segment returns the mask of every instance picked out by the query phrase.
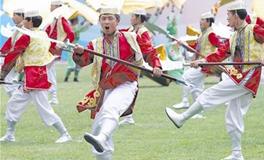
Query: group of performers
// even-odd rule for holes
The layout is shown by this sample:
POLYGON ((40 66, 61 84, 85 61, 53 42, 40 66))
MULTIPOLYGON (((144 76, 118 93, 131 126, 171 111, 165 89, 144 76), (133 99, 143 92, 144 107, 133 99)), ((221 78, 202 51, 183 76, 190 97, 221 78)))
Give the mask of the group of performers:
MULTIPOLYGON (((241 137, 244 130, 244 123, 243 118, 250 106, 251 101, 257 94, 261 78, 261 66, 264 62, 263 48, 264 36, 264 21, 259 18, 253 19, 248 16, 244 3, 240 1, 236 1, 228 8, 227 13, 229 26, 234 29, 234 34, 228 39, 224 39, 215 34, 211 26, 214 21, 214 15, 208 11, 201 15, 200 26, 202 32, 193 48, 199 53, 195 57, 191 63, 192 68, 185 71, 183 78, 186 84, 183 88, 183 98, 180 104, 173 106, 175 108, 188 108, 185 112, 179 114, 169 107, 165 109, 166 114, 176 127, 180 128, 190 118, 207 109, 223 103, 227 104, 226 115, 226 127, 232 143, 232 153, 224 160, 244 160, 241 149, 241 137), (209 66, 201 66, 202 63, 211 62, 221 62, 228 58, 230 62, 252 62, 259 61, 261 65, 233 65, 229 67, 209 66), (222 81, 205 90, 203 86, 205 77, 216 74, 222 77, 222 81), (193 104, 189 106, 188 93, 192 93, 193 104)), ((143 61, 147 62, 153 69, 153 75, 157 77, 162 76, 162 66, 152 42, 151 35, 143 23, 147 20, 146 12, 142 9, 133 12, 131 18, 131 28, 119 30, 117 28, 120 21, 120 11, 116 8, 107 7, 99 9, 99 22, 103 35, 87 43, 86 47, 76 44, 73 48, 72 60, 80 67, 92 65, 92 77, 93 88, 77 106, 79 112, 90 109, 94 118, 91 132, 84 133, 84 139, 92 146, 92 150, 97 160, 111 160, 114 152, 113 134, 120 124, 135 124, 132 115, 138 93, 138 80, 140 71, 132 67, 92 54, 91 50, 95 52, 123 60, 139 66, 143 66, 143 61), (123 121, 119 122, 120 117, 124 117, 123 121)), ((56 17, 52 23, 46 26, 44 30, 38 29, 42 22, 42 18, 36 10, 25 11, 21 9, 14 10, 13 19, 17 26, 17 29, 1 48, 1 54, 6 56, 2 68, 0 78, 2 82, 11 82, 19 73, 24 72, 24 79, 23 84, 4 85, 10 98, 7 104, 5 116, 7 124, 6 134, 0 140, 2 142, 15 142, 15 126, 25 110, 28 103, 32 100, 37 107, 38 113, 46 125, 52 126, 59 132, 60 136, 55 142, 60 143, 71 141, 71 137, 59 116, 55 113, 51 105, 58 104, 57 96, 55 63, 62 51, 62 44, 42 40, 50 38, 56 40, 73 42, 76 35, 69 23, 63 16, 56 17), (48 92, 51 92, 51 101, 48 100, 48 92)), ((51 11, 63 5, 62 0, 52 0, 51 11)), ((68 81, 67 75, 64 81, 68 81)))

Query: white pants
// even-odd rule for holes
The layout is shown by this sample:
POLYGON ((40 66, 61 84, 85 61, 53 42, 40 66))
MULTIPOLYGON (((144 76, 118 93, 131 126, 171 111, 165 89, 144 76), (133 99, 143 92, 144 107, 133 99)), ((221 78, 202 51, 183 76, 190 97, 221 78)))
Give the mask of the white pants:
MULTIPOLYGON (((101 130, 102 123, 106 121, 107 120, 112 120, 116 121, 116 126, 113 126, 117 128, 120 116, 128 109, 132 102, 136 93, 137 89, 137 82, 135 81, 133 82, 126 82, 120 85, 113 89, 109 89, 105 91, 105 93, 102 106, 101 107, 99 112, 97 113, 92 126, 92 134, 95 135, 99 135, 101 130)), ((106 135, 109 137, 104 148, 106 150, 102 153, 98 153, 95 149, 93 149, 93 153, 98 156, 104 156, 102 155, 112 154, 114 150, 114 146, 112 136, 113 133, 109 134, 111 135, 106 135)))
POLYGON ((220 104, 222 104, 226 102, 229 102, 228 106, 226 110, 226 114, 225 118, 227 131, 229 133, 235 130, 240 131, 242 134, 244 131, 244 124, 243 117, 246 113, 249 108, 250 104, 252 100, 252 96, 251 92, 244 88, 244 86, 238 85, 233 82, 230 78, 225 75, 222 81, 215 85, 205 90, 197 99, 197 100, 203 107, 205 109, 211 108, 220 104))
POLYGON ((59 116, 55 113, 53 109, 48 102, 48 95, 47 91, 43 90, 37 90, 26 93, 23 91, 23 87, 21 86, 20 88, 15 91, 9 100, 7 104, 6 115, 6 120, 10 121, 14 121, 17 122, 20 118, 22 114, 25 110, 27 106, 28 103, 32 100, 35 104, 37 106, 37 110, 44 123, 49 126, 50 126, 61 120, 59 116))
POLYGON ((192 93, 192 97, 194 102, 197 97, 197 95, 199 95, 204 89, 204 81, 205 75, 201 70, 201 68, 190 68, 184 72, 183 77, 183 78, 187 84, 190 84, 190 86, 183 86, 183 99, 188 99, 189 93, 192 93))
POLYGON ((16 83, 18 80, 19 73, 14 70, 16 69, 12 68, 10 72, 9 72, 5 78, 5 81, 8 82, 14 83, 15 84, 8 85, 4 85, 4 88, 7 93, 10 98, 12 94, 18 87, 19 85, 20 84, 16 83))
POLYGON ((49 90, 49 91, 52 95, 56 96, 57 92, 57 87, 56 72, 56 60, 55 60, 49 64, 48 67, 48 81, 52 84, 49 90))
POLYGON ((260 84, 264 85, 264 67, 262 67, 262 71, 261 76, 260 84))

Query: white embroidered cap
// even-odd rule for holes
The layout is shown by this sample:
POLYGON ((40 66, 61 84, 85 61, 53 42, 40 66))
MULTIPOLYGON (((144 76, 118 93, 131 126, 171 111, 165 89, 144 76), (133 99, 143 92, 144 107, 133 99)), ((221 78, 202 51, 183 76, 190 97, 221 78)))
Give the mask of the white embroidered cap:
POLYGON ((233 10, 246 9, 245 3, 243 1, 239 0, 237 1, 233 1, 235 2, 230 3, 230 5, 227 10, 229 11, 233 10))
POLYGON ((100 8, 99 11, 100 15, 107 14, 120 14, 120 12, 118 8, 100 8))
POLYGON ((13 10, 13 13, 24 13, 26 11, 22 8, 17 8, 13 10))
POLYGON ((144 10, 146 9, 139 9, 134 11, 131 13, 138 15, 147 15, 146 11, 144 10))
POLYGON ((39 11, 37 10, 30 10, 25 12, 25 17, 33 17, 40 16, 39 11))
POLYGON ((52 0, 51 3, 51 5, 63 5, 65 3, 61 0, 52 0))
POLYGON ((202 14, 201 15, 201 19, 214 18, 214 14, 213 16, 212 12, 208 11, 210 12, 206 12, 202 14))

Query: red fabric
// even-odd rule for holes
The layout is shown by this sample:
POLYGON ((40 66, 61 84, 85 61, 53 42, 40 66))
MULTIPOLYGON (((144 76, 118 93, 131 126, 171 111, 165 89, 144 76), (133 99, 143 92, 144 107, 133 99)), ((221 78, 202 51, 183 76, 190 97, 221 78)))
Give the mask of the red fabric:
POLYGON ((152 42, 151 37, 147 31, 145 32, 144 32, 140 35, 137 36, 137 40, 141 50, 144 58, 150 65, 151 66, 154 68, 155 67, 161 68, 161 64, 159 58, 158 59, 156 50, 152 44, 152 42))
POLYGON ((245 21, 249 24, 251 24, 251 17, 248 15, 247 14, 245 21))
POLYGON ((8 50, 10 50, 12 46, 11 41, 12 43, 12 38, 11 37, 9 38, 8 39, 3 45, 1 49, 1 54, 8 54, 6 53, 10 51, 8 50))
MULTIPOLYGON (((91 110, 96 108, 96 106, 93 106, 89 105, 89 102, 91 98, 94 100, 96 100, 96 96, 95 98, 94 94, 96 91, 97 90, 93 90, 89 92, 85 95, 85 97, 82 101, 78 102, 77 107, 78 112, 83 112, 85 110, 89 109, 91 110)), ((95 104, 97 104, 96 102, 95 104)))
POLYGON ((49 89, 51 85, 52 84, 48 81, 47 70, 46 66, 26 66, 25 68, 24 66, 25 80, 25 89, 49 89))
POLYGON ((209 34, 208 37, 209 42, 214 46, 218 47, 219 46, 221 42, 220 41, 220 37, 216 35, 216 34, 212 32, 212 33, 209 34))
POLYGON ((205 57, 206 61, 211 62, 220 62, 224 60, 225 59, 230 56, 229 48, 230 44, 229 45, 229 40, 228 40, 223 43, 218 46, 220 47, 218 47, 216 52, 208 55, 205 57))
POLYGON ((261 67, 257 67, 254 72, 250 79, 245 85, 246 88, 250 90, 253 94, 254 95, 256 95, 259 87, 261 76, 261 72, 262 68, 261 67))
POLYGON ((261 25, 256 24, 253 29, 254 37, 256 41, 262 44, 263 42, 264 44, 264 26, 259 26, 261 25))
POLYGON ((10 47, 10 49, 13 48, 13 49, 8 51, 6 50, 8 53, 8 54, 5 58, 3 66, 4 66, 16 60, 20 54, 22 54, 28 46, 30 42, 30 37, 27 35, 22 35, 15 43, 13 47, 10 47))
POLYGON ((119 29, 120 32, 126 32, 130 29, 128 28, 124 29, 119 29))
MULTIPOLYGON (((62 23, 63 28, 65 33, 66 33, 66 39, 69 39, 70 42, 73 42, 75 37, 74 34, 74 32, 67 20, 63 17, 61 17, 62 23)), ((51 27, 53 26, 49 25, 46 29, 46 32, 50 38, 57 40, 57 23, 56 23, 52 32, 51 31, 51 27)), ((58 50, 58 48, 56 48, 56 43, 52 42, 51 41, 50 52, 54 55, 61 55, 62 50, 58 50)))
POLYGON ((197 47, 197 40, 196 42, 192 42, 191 44, 191 42, 187 42, 187 43, 191 48, 196 49, 197 47))
POLYGON ((256 22, 256 24, 264 28, 264 20, 259 17, 257 17, 256 22))

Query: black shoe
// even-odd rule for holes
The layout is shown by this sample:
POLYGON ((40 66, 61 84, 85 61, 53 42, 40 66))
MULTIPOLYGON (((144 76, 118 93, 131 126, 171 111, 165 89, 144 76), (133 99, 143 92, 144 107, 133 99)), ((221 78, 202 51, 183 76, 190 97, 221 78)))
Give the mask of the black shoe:
POLYGON ((86 134, 85 132, 84 139, 94 147, 97 152, 101 153, 105 150, 104 149, 102 145, 96 138, 96 137, 91 134, 87 133, 86 134))
POLYGON ((75 77, 73 81, 75 82, 79 82, 80 81, 76 78, 75 77))

